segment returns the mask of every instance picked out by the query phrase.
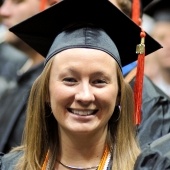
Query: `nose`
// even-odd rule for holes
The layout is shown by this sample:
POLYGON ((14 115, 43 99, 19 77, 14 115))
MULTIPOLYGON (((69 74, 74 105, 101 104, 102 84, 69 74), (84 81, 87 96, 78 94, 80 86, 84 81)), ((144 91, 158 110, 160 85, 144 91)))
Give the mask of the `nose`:
POLYGON ((2 18, 7 17, 10 15, 11 7, 10 9, 10 4, 11 2, 7 0, 4 0, 1 5, 0 8, 0 15, 2 18))
POLYGON ((81 102, 83 104, 87 104, 85 105, 89 104, 95 100, 95 97, 91 86, 89 86, 91 85, 87 83, 85 84, 80 85, 79 89, 78 90, 78 91, 75 96, 75 100, 78 102, 81 102))

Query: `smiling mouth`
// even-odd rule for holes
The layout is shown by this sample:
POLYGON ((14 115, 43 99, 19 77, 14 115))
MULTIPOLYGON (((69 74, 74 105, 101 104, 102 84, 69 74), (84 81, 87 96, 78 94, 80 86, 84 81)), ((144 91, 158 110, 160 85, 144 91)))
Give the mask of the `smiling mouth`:
POLYGON ((81 116, 87 116, 96 114, 98 110, 97 109, 95 110, 77 110, 69 108, 67 110, 73 114, 81 116))

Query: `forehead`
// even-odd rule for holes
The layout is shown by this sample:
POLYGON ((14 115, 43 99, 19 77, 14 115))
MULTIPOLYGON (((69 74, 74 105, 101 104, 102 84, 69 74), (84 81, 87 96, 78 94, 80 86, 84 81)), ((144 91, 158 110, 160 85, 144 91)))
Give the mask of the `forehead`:
POLYGON ((71 49, 68 49, 63 51, 59 53, 54 56, 54 65, 59 68, 66 68, 69 66, 79 66, 87 69, 90 67, 94 67, 98 69, 102 68, 109 69, 107 68, 115 69, 117 65, 117 63, 113 57, 112 57, 107 53, 103 51, 94 49, 82 48, 75 48, 71 49))

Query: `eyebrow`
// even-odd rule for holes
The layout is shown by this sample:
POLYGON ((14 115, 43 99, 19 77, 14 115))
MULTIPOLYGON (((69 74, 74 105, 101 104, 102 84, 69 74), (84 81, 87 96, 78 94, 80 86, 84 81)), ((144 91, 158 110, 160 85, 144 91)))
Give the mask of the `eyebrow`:
POLYGON ((75 69, 71 67, 72 68, 69 67, 67 67, 63 69, 63 72, 66 73, 72 73, 73 74, 78 75, 78 73, 75 69))
POLYGON ((92 76, 103 76, 107 78, 111 77, 106 73, 102 71, 98 71, 94 73, 92 73, 92 76))
MULTIPOLYGON (((102 76, 106 78, 109 78, 110 77, 109 74, 105 73, 107 72, 102 71, 98 71, 93 73, 92 72, 91 76, 102 76)), ((73 68, 65 68, 65 70, 63 71, 67 72, 71 72, 73 74, 77 75, 80 73, 78 72, 73 68)), ((86 69, 85 67, 84 69, 86 69)))

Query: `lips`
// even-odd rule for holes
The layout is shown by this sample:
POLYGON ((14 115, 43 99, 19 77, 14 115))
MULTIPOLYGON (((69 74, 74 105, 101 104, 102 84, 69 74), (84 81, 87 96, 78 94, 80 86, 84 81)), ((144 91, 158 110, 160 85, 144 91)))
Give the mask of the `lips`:
POLYGON ((73 114, 81 116, 87 116, 96 114, 98 110, 97 109, 93 110, 80 110, 68 108, 67 110, 73 114))

